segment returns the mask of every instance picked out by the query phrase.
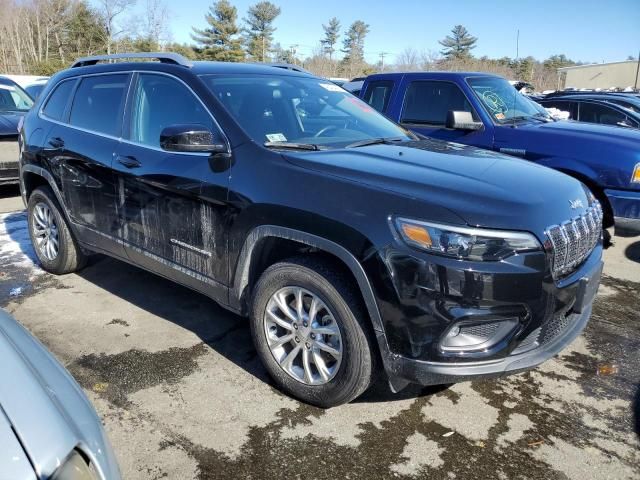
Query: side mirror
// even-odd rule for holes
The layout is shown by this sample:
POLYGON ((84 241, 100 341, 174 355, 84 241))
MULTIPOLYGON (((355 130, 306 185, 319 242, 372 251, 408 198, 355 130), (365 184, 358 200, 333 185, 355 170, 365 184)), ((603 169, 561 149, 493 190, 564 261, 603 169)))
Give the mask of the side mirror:
POLYGON ((160 145, 163 150, 175 152, 196 152, 219 153, 227 153, 228 149, 226 144, 216 140, 213 133, 206 127, 200 124, 181 124, 167 127, 163 129, 160 135, 160 145))
POLYGON ((451 129, 461 130, 468 131, 474 131, 483 129, 483 123, 474 121, 473 118, 472 113, 467 111, 455 111, 451 110, 447 112, 446 125, 445 123, 446 128, 451 129))

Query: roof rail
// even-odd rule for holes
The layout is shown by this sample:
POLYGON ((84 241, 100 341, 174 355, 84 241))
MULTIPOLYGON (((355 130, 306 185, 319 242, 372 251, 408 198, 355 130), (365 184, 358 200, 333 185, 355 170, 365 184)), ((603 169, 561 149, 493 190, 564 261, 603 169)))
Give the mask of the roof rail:
POLYGON ((70 66, 73 68, 94 65, 101 61, 105 61, 123 59, 155 59, 163 63, 179 65, 189 68, 193 66, 193 63, 180 54, 169 52, 144 52, 140 53, 126 53, 106 55, 101 55, 79 58, 70 66))
POLYGON ((265 61, 264 65, 298 72, 313 75, 309 70, 307 70, 300 66, 293 64, 282 62, 274 62, 270 63, 265 61))

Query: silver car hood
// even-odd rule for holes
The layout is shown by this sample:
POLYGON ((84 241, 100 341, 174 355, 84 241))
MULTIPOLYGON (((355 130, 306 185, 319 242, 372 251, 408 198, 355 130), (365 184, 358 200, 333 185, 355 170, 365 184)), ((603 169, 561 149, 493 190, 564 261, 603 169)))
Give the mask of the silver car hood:
POLYGON ((11 426, 4 413, 0 409, 0 464, 2 467, 3 477, 14 480, 36 480, 35 473, 11 426))
POLYGON ((46 349, 17 322, 5 312, 0 309, 0 405, 35 470, 38 478, 48 478, 76 447, 89 458, 104 479, 119 479, 120 475, 112 450, 97 414, 77 383, 46 349))

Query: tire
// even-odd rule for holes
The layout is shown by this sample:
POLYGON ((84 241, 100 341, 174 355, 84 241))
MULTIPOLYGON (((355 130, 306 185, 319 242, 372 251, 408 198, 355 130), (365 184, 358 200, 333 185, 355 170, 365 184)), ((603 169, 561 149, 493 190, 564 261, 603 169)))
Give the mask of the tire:
MULTIPOLYGON (((371 384, 374 376, 376 355, 372 331, 367 325, 368 317, 361 306, 362 302, 356 291, 344 279, 345 275, 328 263, 312 257, 296 257, 274 264, 263 273, 255 286, 250 313, 251 334, 257 351, 266 369, 280 389, 290 395, 307 403, 326 408, 348 403, 364 392, 371 384), (275 309, 276 314, 288 320, 277 305, 274 295, 281 292, 285 297, 292 288, 291 296, 294 314, 298 289, 302 289, 307 319, 314 296, 319 309, 315 324, 318 328, 335 332, 328 335, 317 334, 312 341, 312 325, 300 326, 300 330, 288 330, 277 325, 282 334, 300 335, 301 343, 297 344, 292 340, 279 350, 290 348, 289 353, 299 344, 300 352, 296 361, 302 364, 307 349, 308 360, 306 366, 292 367, 302 378, 297 378, 282 367, 271 348, 277 335, 272 333, 274 325, 269 326, 265 318, 272 319, 266 308, 275 309), (341 351, 340 361, 317 346, 333 343, 334 348, 341 351), (333 363, 333 375, 328 375, 330 363, 333 363), (330 379, 322 377, 322 372, 330 379), (321 384, 311 384, 312 380, 321 384), (319 368, 320 363, 326 368, 319 368)), ((286 358, 286 352, 279 359, 286 358)))
POLYGON ((29 198, 28 205, 28 223, 30 236, 35 252, 42 267, 46 271, 57 275, 70 273, 79 270, 86 264, 87 256, 81 251, 70 230, 52 190, 46 186, 42 186, 35 189, 29 198), (53 250, 46 248, 43 243, 43 239, 47 237, 50 245, 55 245, 53 231, 57 236, 57 249, 54 254, 53 250), (43 227, 50 224, 48 229, 43 227), (47 210, 51 214, 46 214, 47 210))

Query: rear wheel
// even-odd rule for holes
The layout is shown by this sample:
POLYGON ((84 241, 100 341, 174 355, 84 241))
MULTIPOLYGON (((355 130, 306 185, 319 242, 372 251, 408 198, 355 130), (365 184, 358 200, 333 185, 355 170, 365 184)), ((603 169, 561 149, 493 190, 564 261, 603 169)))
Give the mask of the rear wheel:
POLYGON ((42 266, 46 271, 56 274, 64 274, 78 270, 86 264, 86 257, 78 246, 62 214, 58 203, 49 187, 43 186, 34 190, 29 199, 28 206, 28 219, 30 236, 36 254, 42 266))
POLYGON ((287 260, 269 267, 258 280, 252 302, 251 321, 252 336, 259 355, 268 371, 282 390, 306 402, 323 407, 330 407, 349 402, 365 391, 371 382, 374 371, 373 342, 359 298, 356 293, 331 266, 320 260, 302 257, 287 260))

